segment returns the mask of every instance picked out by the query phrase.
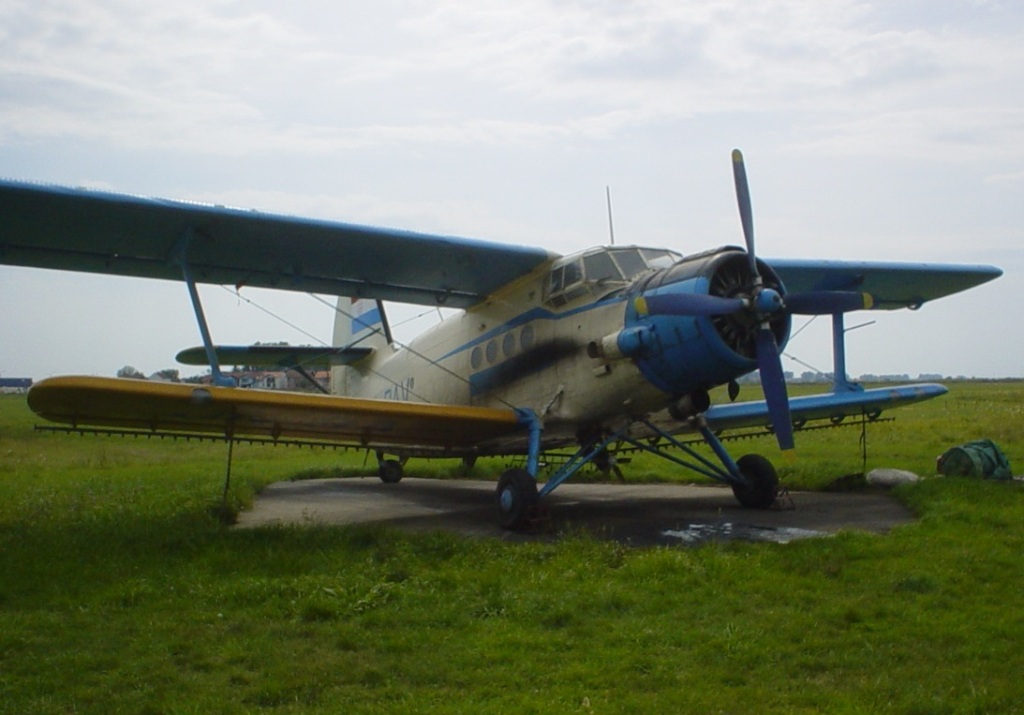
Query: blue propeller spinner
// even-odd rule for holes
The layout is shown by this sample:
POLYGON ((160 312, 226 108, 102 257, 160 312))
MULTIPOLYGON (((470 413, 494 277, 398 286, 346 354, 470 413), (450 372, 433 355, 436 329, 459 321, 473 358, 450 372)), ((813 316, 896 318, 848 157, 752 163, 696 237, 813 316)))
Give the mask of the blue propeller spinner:
POLYGON ((638 314, 653 316, 731 316, 753 338, 750 342, 760 374, 771 423, 781 450, 790 450, 794 447, 793 431, 786 383, 781 362, 779 340, 784 340, 789 325, 780 331, 773 328, 773 322, 792 314, 823 315, 843 313, 872 307, 872 299, 869 294, 849 291, 812 291, 786 295, 774 280, 768 286, 761 274, 765 266, 758 261, 755 248, 752 211, 747 177, 742 153, 735 149, 732 154, 735 187, 745 242, 747 269, 728 295, 718 295, 702 292, 669 291, 644 295, 636 300, 635 308, 638 314))

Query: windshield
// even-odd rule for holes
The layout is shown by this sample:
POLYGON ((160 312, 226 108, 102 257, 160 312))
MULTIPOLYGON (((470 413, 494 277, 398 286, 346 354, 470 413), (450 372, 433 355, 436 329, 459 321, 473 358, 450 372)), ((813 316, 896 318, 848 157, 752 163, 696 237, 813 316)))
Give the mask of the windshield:
POLYGON ((631 247, 609 247, 594 249, 559 260, 553 267, 545 289, 545 300, 556 306, 560 306, 583 295, 593 295, 611 285, 622 284, 649 270, 668 267, 682 257, 668 250, 631 247))

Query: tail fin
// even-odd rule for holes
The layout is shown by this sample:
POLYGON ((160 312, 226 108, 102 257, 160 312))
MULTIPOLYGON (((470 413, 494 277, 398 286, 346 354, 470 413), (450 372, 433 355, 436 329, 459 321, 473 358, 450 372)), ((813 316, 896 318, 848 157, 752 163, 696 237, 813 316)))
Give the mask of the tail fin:
POLYGON ((358 298, 339 298, 336 313, 334 329, 334 347, 356 346, 376 348, 391 344, 391 336, 382 302, 378 300, 358 298))
POLYGON ((333 368, 332 381, 335 394, 353 394, 357 392, 357 384, 376 354, 391 345, 392 338, 384 307, 381 301, 373 299, 340 297, 338 300, 334 326, 333 345, 337 347, 362 347, 374 349, 374 353, 358 363, 351 366, 341 366, 333 368))

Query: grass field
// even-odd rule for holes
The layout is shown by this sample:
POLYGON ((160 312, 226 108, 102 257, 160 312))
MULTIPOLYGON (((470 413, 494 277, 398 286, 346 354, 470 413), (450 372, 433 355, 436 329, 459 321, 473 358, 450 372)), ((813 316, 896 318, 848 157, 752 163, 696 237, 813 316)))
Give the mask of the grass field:
MULTIPOLYGON (((575 534, 553 544, 512 544, 440 534, 414 536, 382 528, 289 527, 236 532, 214 517, 224 476, 224 445, 90 438, 36 433, 23 397, 2 397, 0 415, 0 713, 517 713, 544 712, 623 713, 1024 713, 1024 607, 1024 484, 936 478, 897 491, 920 518, 882 537, 853 532, 783 545, 732 543, 689 548, 633 549, 575 534)), ((986 436, 1002 445, 1018 474, 1024 472, 1024 383, 960 383, 944 398, 900 411, 896 422, 868 429, 868 466, 900 467, 931 475, 936 454, 957 443, 986 436)), ((362 465, 363 455, 239 446, 235 451, 231 504, 244 505, 268 482, 362 465)), ((817 488, 862 467, 857 430, 799 435, 800 461, 780 471, 790 488, 817 488)), ((625 470, 629 479, 676 479, 663 464, 638 458, 625 470)), ((769 438, 732 446, 732 451, 778 454, 769 438)))

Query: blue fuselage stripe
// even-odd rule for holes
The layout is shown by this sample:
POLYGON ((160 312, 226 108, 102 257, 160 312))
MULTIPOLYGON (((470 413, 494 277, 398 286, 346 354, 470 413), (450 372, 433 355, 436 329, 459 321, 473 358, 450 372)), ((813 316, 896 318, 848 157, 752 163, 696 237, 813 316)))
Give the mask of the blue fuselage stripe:
POLYGON ((605 307, 616 302, 623 302, 627 299, 622 295, 602 299, 594 303, 561 313, 556 313, 544 308, 537 307, 525 312, 472 340, 459 346, 440 357, 438 361, 443 361, 460 353, 487 342, 492 339, 509 331, 535 321, 542 320, 550 320, 557 321, 596 309, 605 307))
MULTIPOLYGON (((535 348, 483 368, 469 375, 470 394, 475 396, 517 379, 540 372, 561 358, 565 352, 562 344, 555 335, 551 340, 540 339, 535 348)), ((596 309, 625 302, 626 297, 622 294, 604 298, 568 311, 556 313, 546 308, 535 307, 518 315, 481 335, 451 350, 439 358, 438 362, 446 360, 466 351, 487 343, 512 330, 540 320, 559 321, 596 309)))

